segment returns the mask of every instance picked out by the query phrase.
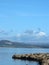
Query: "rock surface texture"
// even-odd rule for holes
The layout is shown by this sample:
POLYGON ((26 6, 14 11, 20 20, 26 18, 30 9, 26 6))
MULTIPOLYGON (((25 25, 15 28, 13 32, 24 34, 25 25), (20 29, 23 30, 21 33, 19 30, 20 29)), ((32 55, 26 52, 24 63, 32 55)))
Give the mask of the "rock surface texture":
POLYGON ((49 65, 49 53, 40 53, 38 54, 17 54, 19 55, 16 54, 11 57, 14 59, 19 59, 24 60, 35 61, 39 62, 40 65, 49 65))

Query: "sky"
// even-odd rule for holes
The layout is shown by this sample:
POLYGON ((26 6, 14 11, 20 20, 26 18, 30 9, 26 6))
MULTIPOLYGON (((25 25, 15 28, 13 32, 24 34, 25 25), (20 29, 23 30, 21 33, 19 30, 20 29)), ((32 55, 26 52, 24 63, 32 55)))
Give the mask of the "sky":
POLYGON ((26 31, 27 30, 32 30, 37 31, 39 28, 42 32, 43 31, 47 34, 49 35, 49 0, 0 0, 0 37, 8 35, 6 36, 10 35, 11 37, 13 34, 13 36, 19 33, 22 33, 26 31))

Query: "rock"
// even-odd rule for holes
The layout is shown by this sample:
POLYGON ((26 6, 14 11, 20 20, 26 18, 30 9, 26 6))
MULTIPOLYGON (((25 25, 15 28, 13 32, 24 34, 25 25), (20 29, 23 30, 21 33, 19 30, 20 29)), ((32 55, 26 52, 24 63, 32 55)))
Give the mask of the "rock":
POLYGON ((27 60, 38 61, 40 65, 49 65, 49 53, 41 53, 37 54, 23 54, 13 55, 12 58, 15 59, 27 60))

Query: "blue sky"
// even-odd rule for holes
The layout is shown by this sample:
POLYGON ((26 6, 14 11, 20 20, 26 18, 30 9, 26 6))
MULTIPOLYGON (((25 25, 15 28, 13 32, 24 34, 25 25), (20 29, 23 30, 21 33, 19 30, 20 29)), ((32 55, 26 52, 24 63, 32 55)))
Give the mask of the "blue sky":
POLYGON ((26 30, 37 30, 39 28, 46 33, 49 34, 49 0, 0 0, 0 36, 3 36, 3 33, 5 36, 6 32, 8 36, 8 34, 12 35, 16 35, 18 33, 22 33, 26 30))

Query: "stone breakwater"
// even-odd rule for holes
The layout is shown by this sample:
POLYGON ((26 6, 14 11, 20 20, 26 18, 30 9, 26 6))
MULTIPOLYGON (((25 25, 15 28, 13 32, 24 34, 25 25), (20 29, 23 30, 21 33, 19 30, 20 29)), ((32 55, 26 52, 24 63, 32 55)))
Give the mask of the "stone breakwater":
POLYGON ((49 65, 49 53, 40 53, 38 54, 17 54, 19 55, 16 54, 11 57, 14 59, 19 59, 24 60, 35 61, 39 62, 40 65, 49 65))

